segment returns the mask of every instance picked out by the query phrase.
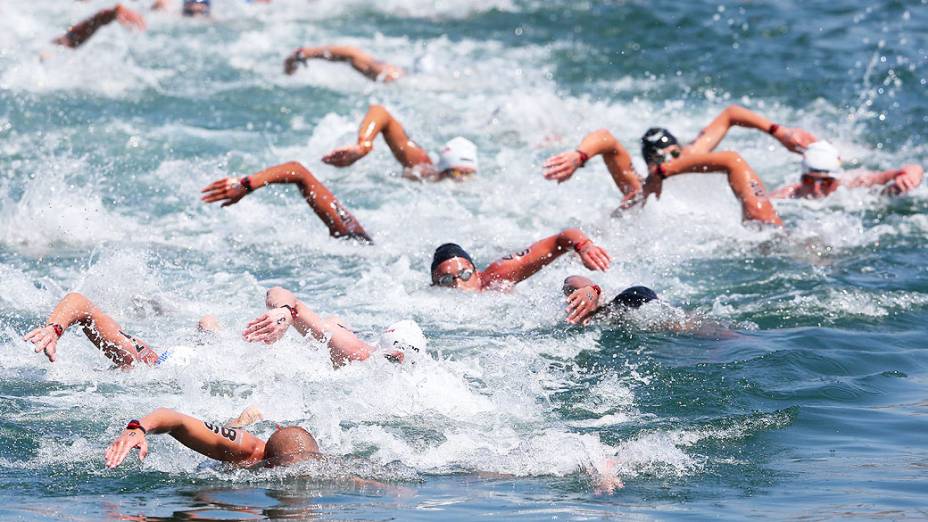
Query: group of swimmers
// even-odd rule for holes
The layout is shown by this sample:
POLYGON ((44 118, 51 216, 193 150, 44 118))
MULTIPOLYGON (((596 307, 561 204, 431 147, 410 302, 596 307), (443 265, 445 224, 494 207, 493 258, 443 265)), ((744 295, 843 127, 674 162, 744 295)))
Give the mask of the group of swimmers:
MULTIPOLYGON (((687 174, 725 173, 729 187, 741 206, 743 221, 782 227, 783 223, 771 200, 781 198, 824 198, 843 186, 850 188, 882 186, 881 193, 892 197, 911 191, 922 183, 923 167, 912 164, 879 172, 843 171, 840 154, 834 146, 803 129, 782 126, 742 106, 729 106, 685 146, 667 129, 652 127, 639 139, 647 173, 639 175, 625 146, 607 129, 596 130, 585 136, 576 148, 550 157, 543 165, 544 178, 563 184, 595 157, 600 156, 622 196, 618 207, 623 210, 646 204, 650 197, 660 198, 665 179, 687 174), (733 125, 768 133, 789 152, 802 155, 799 182, 769 193, 758 175, 738 152, 716 150, 733 125)), ((299 427, 279 428, 266 442, 240 429, 241 421, 233 427, 204 422, 168 409, 159 409, 140 419, 131 420, 106 452, 106 465, 117 467, 135 447, 143 459, 147 451, 146 435, 167 433, 191 449, 213 459, 244 465, 283 465, 320 457, 318 444, 309 432, 299 427)), ((417 324, 409 319, 389 326, 374 344, 363 341, 338 318, 324 318, 286 289, 275 287, 266 292, 267 312, 247 324, 242 334, 246 341, 271 344, 281 339, 291 326, 327 346, 334 366, 365 360, 376 354, 401 364, 410 352, 424 352, 428 342, 417 324)), ((589 271, 607 271, 612 258, 580 229, 568 228, 479 269, 466 250, 453 242, 440 245, 434 252, 430 270, 431 285, 467 291, 506 291, 572 250, 589 271)), ((400 122, 383 106, 372 105, 359 125, 356 144, 335 149, 321 159, 324 163, 344 169, 368 155, 381 135, 407 178, 422 181, 466 181, 479 173, 477 146, 465 137, 453 138, 433 157, 410 138, 400 122)), ((57 341, 70 326, 79 325, 90 341, 119 368, 129 368, 138 364, 157 366, 172 356, 170 351, 158 353, 144 341, 125 332, 118 323, 82 295, 70 292, 59 302, 43 325, 24 336, 53 363, 57 358, 57 341)), ((226 177, 202 188, 202 201, 229 207, 256 190, 272 184, 294 184, 333 237, 369 243, 374 239, 330 190, 299 162, 287 162, 241 177, 226 177)), ((655 291, 643 286, 629 287, 609 300, 600 286, 587 277, 571 275, 564 281, 567 323, 580 324, 621 314, 659 300, 655 291)), ((293 74, 310 59, 344 61, 372 80, 387 82, 401 80, 404 70, 379 61, 359 49, 345 46, 299 47, 284 59, 284 73, 293 74)), ((72 27, 54 42, 71 48, 81 45, 99 28, 113 21, 144 30, 143 17, 118 4, 72 27)), ((183 0, 182 13, 188 16, 209 16, 209 0, 183 0)), ((220 327, 214 316, 202 317, 197 328, 212 333, 220 327)), ((167 0, 158 0, 153 8, 166 9, 167 0)))

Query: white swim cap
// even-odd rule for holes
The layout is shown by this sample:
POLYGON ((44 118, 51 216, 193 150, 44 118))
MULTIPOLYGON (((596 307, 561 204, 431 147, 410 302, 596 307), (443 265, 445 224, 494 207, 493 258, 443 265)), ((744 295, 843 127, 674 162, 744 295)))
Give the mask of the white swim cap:
POLYGON ((454 168, 464 168, 478 171, 477 147, 473 142, 465 138, 459 136, 452 139, 443 146, 439 154, 439 161, 437 167, 440 172, 454 168))
POLYGON ((385 329, 379 339, 378 344, 381 350, 400 349, 404 350, 411 349, 414 351, 425 351, 427 344, 427 340, 416 322, 412 320, 402 320, 391 325, 385 329))
POLYGON ((837 149, 827 141, 818 141, 809 145, 804 152, 802 164, 802 171, 804 174, 812 171, 826 171, 831 172, 841 170, 841 161, 837 149))

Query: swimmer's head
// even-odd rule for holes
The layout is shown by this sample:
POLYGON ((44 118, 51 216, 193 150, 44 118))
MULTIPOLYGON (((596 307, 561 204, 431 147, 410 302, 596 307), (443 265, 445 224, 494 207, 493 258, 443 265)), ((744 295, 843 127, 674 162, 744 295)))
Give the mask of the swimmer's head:
POLYGON ((643 286, 633 286, 624 290, 612 300, 611 305, 612 309, 636 309, 647 303, 658 299, 658 295, 650 288, 643 286))
POLYGON ((477 172, 479 166, 477 156, 477 146, 471 141, 465 138, 459 136, 448 141, 442 148, 439 154, 439 160, 437 165, 437 169, 442 177, 446 177, 458 180, 462 179, 477 172))
POLYGON ((666 129, 657 127, 648 129, 641 139, 641 150, 643 158, 648 165, 654 165, 663 163, 670 160, 669 156, 674 158, 679 156, 681 149, 676 138, 666 129))
POLYGON ((393 324, 386 328, 379 338, 378 345, 381 350, 394 350, 399 349, 405 351, 413 351, 417 352, 424 351, 427 345, 427 340, 418 324, 412 320, 403 320, 393 324))
POLYGON ((265 464, 269 467, 289 465, 308 460, 319 458, 319 447, 313 436, 303 428, 294 426, 281 428, 274 432, 265 444, 265 464))
POLYGON ((184 0, 183 5, 182 12, 184 16, 208 16, 210 13, 210 0, 184 0))
POLYGON ((432 285, 469 290, 480 290, 480 278, 472 258, 465 250, 455 243, 447 243, 440 246, 435 250, 431 267, 432 285))
POLYGON ((809 145, 804 152, 802 163, 802 171, 803 175, 823 175, 830 176, 841 169, 841 160, 838 151, 833 145, 826 141, 818 141, 809 145))

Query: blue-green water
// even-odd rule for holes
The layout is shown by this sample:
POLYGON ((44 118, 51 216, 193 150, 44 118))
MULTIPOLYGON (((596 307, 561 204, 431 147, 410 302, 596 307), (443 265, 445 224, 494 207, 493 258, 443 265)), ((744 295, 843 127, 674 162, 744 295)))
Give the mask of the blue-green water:
MULTIPOLYGON (((586 131, 607 126, 632 149, 644 129, 662 123, 687 140, 728 103, 743 103, 786 125, 801 125, 837 143, 846 158, 873 169, 926 161, 925 130, 928 119, 928 5, 924 2, 746 2, 388 1, 278 0, 267 6, 215 0, 211 23, 146 12, 150 30, 140 35, 107 26, 79 51, 56 50, 44 63, 36 58, 53 36, 107 2, 34 1, 0 3, 0 519, 192 518, 463 519, 729 518, 923 518, 928 516, 928 404, 927 189, 891 202, 867 191, 843 191, 825 201, 777 203, 790 234, 747 229, 721 177, 671 180, 660 202, 620 218, 609 217, 620 197, 599 163, 558 187, 542 179, 540 165, 549 154, 573 147, 586 131), (597 280, 610 294, 634 282, 654 287, 673 303, 733 328, 722 340, 628 328, 564 329, 559 291, 564 276, 584 271, 575 259, 562 259, 507 295, 453 295, 428 288, 427 265, 437 243, 458 240, 484 264, 566 226, 579 226, 605 245, 617 263, 597 280), (277 423, 304 425, 343 463, 329 468, 244 472, 209 465, 168 438, 154 439, 149 459, 106 471, 102 451, 127 421, 161 405, 210 419, 229 418, 254 403, 270 418, 253 429, 267 436, 277 423), (430 338, 429 355, 400 368, 378 360, 333 371, 324 350, 292 334, 272 348, 245 344, 236 333, 262 310, 265 289, 282 284, 322 312, 337 314, 371 337, 398 318, 416 318, 430 338), (157 346, 193 345, 196 318, 214 312, 226 327, 217 342, 197 347, 189 366, 115 372, 76 330, 63 336, 54 366, 19 341, 68 289, 84 292, 131 331, 157 346), (319 162, 324 152, 353 140, 356 123, 374 101, 399 113, 413 137, 431 149, 460 133, 478 142, 483 173, 460 186, 403 182, 384 145, 351 169, 338 171, 319 162), (198 203, 198 189, 222 175, 241 175, 285 160, 301 160, 334 190, 377 240, 371 248, 331 239, 292 188, 265 190, 224 211, 198 203), (372 84, 341 64, 314 63, 291 78, 280 73, 283 56, 298 44, 356 44, 411 73, 395 85, 372 84), (353 473, 392 484, 388 492, 352 490, 342 480, 353 473), (606 496, 593 492, 596 474, 615 474, 626 487, 606 496)), ((760 133, 734 130, 723 146, 741 151, 770 188, 795 179, 799 161, 760 133)))

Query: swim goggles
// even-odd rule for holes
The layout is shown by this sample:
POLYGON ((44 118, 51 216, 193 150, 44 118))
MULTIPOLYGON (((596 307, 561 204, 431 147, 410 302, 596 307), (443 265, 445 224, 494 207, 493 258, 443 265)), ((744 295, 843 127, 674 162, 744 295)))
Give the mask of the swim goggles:
POLYGON ((470 269, 463 269, 457 274, 447 273, 439 275, 435 280, 437 286, 448 287, 453 286, 456 279, 467 282, 474 274, 474 270, 470 269))

